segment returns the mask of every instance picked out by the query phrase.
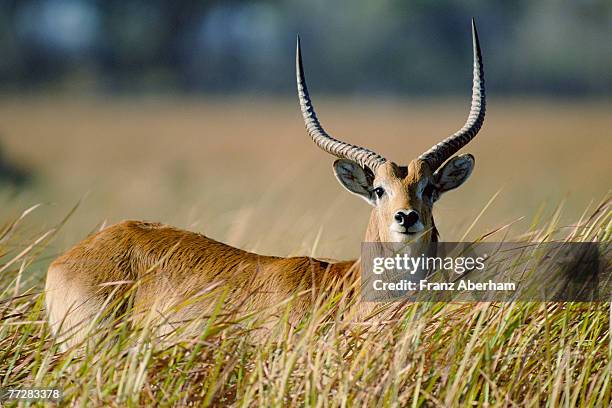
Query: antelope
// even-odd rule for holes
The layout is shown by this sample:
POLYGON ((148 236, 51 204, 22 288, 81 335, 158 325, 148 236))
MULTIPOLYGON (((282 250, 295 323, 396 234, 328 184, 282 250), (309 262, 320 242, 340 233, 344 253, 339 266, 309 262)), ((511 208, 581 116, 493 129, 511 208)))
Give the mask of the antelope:
MULTIPOLYGON (((105 306, 108 298, 125 290, 121 283, 138 281, 147 276, 134 293, 132 308, 136 311, 153 311, 166 317, 172 305, 196 295, 211 284, 221 282, 236 293, 252 288, 245 306, 249 308, 273 307, 291 296, 312 291, 320 293, 330 287, 343 288, 338 282, 352 284, 359 279, 359 260, 338 262, 321 260, 310 257, 280 257, 255 254, 219 242, 200 234, 157 223, 138 221, 124 221, 108 227, 85 239, 56 259, 48 269, 46 284, 46 306, 52 332, 68 346, 77 345, 88 337, 88 332, 82 323, 91 321, 105 306)), ((471 174, 475 162, 473 155, 465 154, 450 158, 477 135, 485 118, 485 90, 481 52, 475 23, 472 19, 473 85, 469 115, 463 127, 413 160, 406 166, 400 166, 371 150, 333 138, 323 128, 315 112, 305 80, 299 36, 296 45, 296 75, 299 104, 308 135, 318 147, 336 157, 333 167, 336 178, 345 189, 367 201, 373 207, 364 237, 364 242, 437 242, 438 236, 432 213, 432 207, 442 194, 463 184, 471 174)), ((290 307, 290 319, 297 320, 313 307, 313 295, 297 296, 290 307)), ((172 318, 175 322, 195 316, 209 306, 210 300, 202 300, 175 312, 172 318)))

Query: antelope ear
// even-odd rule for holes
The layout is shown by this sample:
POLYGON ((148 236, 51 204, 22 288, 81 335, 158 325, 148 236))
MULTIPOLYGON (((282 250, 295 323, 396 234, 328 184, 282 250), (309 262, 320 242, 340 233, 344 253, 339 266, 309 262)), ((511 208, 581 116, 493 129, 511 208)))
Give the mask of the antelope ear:
POLYGON ((458 187, 468 179, 473 169, 475 162, 474 157, 470 154, 465 154, 463 155, 457 156, 448 161, 443 167, 435 172, 433 176, 438 189, 438 195, 458 187))
POLYGON ((372 186, 373 177, 369 169, 364 169, 357 163, 351 160, 345 159, 338 159, 333 164, 334 172, 336 177, 342 186, 350 192, 363 198, 370 204, 374 206, 375 202, 372 186))

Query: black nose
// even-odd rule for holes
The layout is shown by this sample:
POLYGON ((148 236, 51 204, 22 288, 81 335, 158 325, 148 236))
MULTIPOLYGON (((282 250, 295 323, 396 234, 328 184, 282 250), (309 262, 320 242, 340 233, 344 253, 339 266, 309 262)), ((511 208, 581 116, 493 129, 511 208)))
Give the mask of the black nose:
POLYGON ((394 217, 397 223, 405 228, 409 228, 415 224, 419 219, 418 212, 412 210, 408 212, 401 211, 397 212, 394 217))

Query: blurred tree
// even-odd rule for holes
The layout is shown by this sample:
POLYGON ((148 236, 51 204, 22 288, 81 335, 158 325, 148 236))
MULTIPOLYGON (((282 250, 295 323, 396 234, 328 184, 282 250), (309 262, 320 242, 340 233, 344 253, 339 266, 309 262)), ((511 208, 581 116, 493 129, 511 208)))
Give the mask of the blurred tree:
POLYGON ((372 0, 265 0, 260 1, 218 0, 0 0, 0 87, 5 90, 42 89, 50 85, 74 87, 83 76, 92 79, 85 84, 101 91, 136 92, 152 90, 177 90, 189 92, 251 92, 288 93, 293 91, 293 50, 296 32, 302 35, 310 77, 319 91, 393 94, 416 93, 464 93, 470 77, 469 19, 477 17, 485 55, 489 85, 498 93, 586 95, 608 95, 612 89, 612 4, 609 0, 584 0, 568 3, 551 0, 531 1, 445 0, 428 1, 372 0))
POLYGON ((4 153, 4 152, 0 143, 0 185, 7 183, 18 187, 29 181, 31 178, 31 173, 21 166, 15 164, 10 162, 4 153))

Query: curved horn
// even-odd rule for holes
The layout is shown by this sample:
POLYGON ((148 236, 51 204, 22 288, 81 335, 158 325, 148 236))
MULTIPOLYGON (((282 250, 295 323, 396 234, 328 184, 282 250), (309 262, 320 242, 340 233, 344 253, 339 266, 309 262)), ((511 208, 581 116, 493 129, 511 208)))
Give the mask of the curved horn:
POLYGON ((343 142, 334 138, 325 132, 317 117, 312 103, 310 98, 304 76, 301 53, 299 36, 298 35, 296 50, 296 75, 298 96, 302 114, 305 124, 308 133, 317 146, 329 153, 340 158, 344 158, 352 160, 358 163, 363 167, 368 167, 373 171, 387 160, 378 154, 372 151, 362 147, 343 142))
POLYGON ((435 145, 430 149, 421 155, 419 159, 428 163, 431 170, 435 170, 450 157, 474 138, 480 129, 484 121, 486 104, 485 88, 483 67, 480 47, 475 22, 472 18, 473 59, 473 89, 471 107, 466 123, 459 131, 435 145))

